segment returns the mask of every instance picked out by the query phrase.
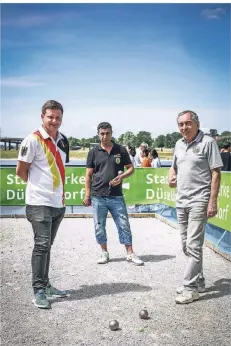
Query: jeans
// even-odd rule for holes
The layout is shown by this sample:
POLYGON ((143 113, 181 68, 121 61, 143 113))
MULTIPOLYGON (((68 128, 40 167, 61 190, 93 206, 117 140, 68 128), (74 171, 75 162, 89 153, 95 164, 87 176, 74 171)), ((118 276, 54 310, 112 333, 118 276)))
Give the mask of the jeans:
POLYGON ((33 230, 34 234, 34 248, 32 254, 31 262, 32 266, 32 286, 35 294, 39 289, 45 289, 49 284, 49 279, 48 275, 49 273, 50 255, 51 245, 53 244, 57 231, 65 213, 65 207, 61 208, 57 208, 46 206, 42 206, 26 205, 26 215, 28 220, 32 225, 33 230))
POLYGON ((95 232, 96 240, 98 244, 107 244, 106 226, 106 222, 108 211, 110 212, 116 225, 118 232, 120 244, 132 245, 132 237, 128 215, 126 205, 123 196, 98 197, 92 196, 93 214, 95 228, 95 232))
POLYGON ((185 289, 197 291, 198 289, 198 285, 203 286, 205 285, 205 280, 203 274, 203 249, 204 237, 205 225, 207 221, 207 203, 196 203, 192 206, 187 208, 177 208, 177 216, 179 224, 182 244, 182 249, 185 254, 188 258, 187 264, 184 273, 184 280, 183 282, 185 289))

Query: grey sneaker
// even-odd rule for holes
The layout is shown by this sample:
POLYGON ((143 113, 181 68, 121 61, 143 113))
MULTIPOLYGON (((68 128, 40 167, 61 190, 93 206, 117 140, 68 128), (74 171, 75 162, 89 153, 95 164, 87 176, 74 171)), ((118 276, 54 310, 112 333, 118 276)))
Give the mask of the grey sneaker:
POLYGON ((103 251, 100 258, 97 262, 99 264, 105 264, 109 262, 109 252, 105 251, 103 251))
POLYGON ((187 304, 197 300, 199 300, 200 296, 198 292, 196 291, 191 291, 185 290, 180 294, 178 294, 175 300, 176 303, 179 304, 187 304))
POLYGON ((33 302, 36 307, 46 309, 50 309, 51 307, 50 303, 47 299, 46 294, 45 296, 44 290, 39 290, 39 291, 35 293, 35 297, 32 302, 33 302))
MULTIPOLYGON (((182 294, 185 289, 184 286, 181 286, 177 288, 176 291, 177 294, 182 294)), ((204 293, 206 291, 206 287, 204 286, 198 286, 198 293, 204 293)))
POLYGON ((134 265, 139 266, 144 265, 144 262, 137 256, 133 253, 129 254, 128 254, 126 259, 128 262, 132 262, 134 265))
POLYGON ((59 290, 56 288, 50 285, 51 286, 46 287, 45 291, 45 295, 48 297, 56 297, 60 298, 67 297, 67 295, 68 295, 66 291, 59 290))

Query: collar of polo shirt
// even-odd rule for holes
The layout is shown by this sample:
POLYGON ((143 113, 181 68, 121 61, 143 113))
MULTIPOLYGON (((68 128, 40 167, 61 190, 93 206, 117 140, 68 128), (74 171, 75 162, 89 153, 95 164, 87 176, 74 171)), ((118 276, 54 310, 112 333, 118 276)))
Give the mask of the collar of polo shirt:
POLYGON ((200 142, 200 141, 202 138, 204 134, 201 130, 199 130, 196 136, 196 137, 193 138, 192 142, 188 143, 185 139, 186 138, 182 138, 182 141, 185 143, 190 144, 194 142, 200 142))
MULTIPOLYGON (((42 126, 39 128, 39 131, 43 137, 45 139, 50 138, 52 139, 42 126)), ((63 139, 63 137, 59 131, 57 133, 57 137, 56 142, 57 142, 62 139, 63 139)))
MULTIPOLYGON (((101 144, 98 145, 98 150, 101 151, 105 151, 105 149, 101 147, 101 144)), ((116 144, 113 140, 111 140, 112 143, 112 147, 116 144)))

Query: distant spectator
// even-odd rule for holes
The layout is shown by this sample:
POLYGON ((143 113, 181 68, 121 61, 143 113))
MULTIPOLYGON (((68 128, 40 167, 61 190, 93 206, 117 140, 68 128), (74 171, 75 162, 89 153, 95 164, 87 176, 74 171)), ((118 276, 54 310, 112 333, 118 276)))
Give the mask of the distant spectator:
POLYGON ((141 143, 139 148, 137 149, 135 159, 136 163, 136 167, 141 167, 141 164, 143 159, 141 155, 141 151, 145 149, 148 149, 148 144, 143 142, 144 143, 141 143))
POLYGON ((136 162, 135 160, 136 152, 135 148, 130 145, 129 144, 126 148, 128 152, 131 162, 134 168, 135 166, 136 168, 136 162))
POLYGON ((220 170, 225 171, 231 171, 231 143, 228 143, 222 147, 222 151, 220 153, 223 163, 223 168, 220 170))
POLYGON ((150 153, 149 154, 149 158, 151 162, 151 167, 155 168, 159 168, 161 167, 161 163, 157 153, 156 149, 152 149, 150 153))
POLYGON ((142 160, 141 167, 143 168, 147 167, 151 167, 151 163, 149 157, 148 159, 149 153, 148 149, 143 149, 141 152, 141 156, 142 160))

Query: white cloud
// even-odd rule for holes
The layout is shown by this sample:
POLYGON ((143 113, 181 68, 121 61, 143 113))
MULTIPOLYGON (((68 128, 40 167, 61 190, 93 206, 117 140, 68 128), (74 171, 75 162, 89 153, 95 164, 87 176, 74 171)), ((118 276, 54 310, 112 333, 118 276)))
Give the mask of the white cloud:
MULTIPOLYGON (((6 17, 2 15, 2 24, 1 22, 2 27, 10 27, 27 28, 31 28, 43 25, 44 24, 49 23, 51 24, 58 21, 58 22, 63 21, 69 21, 77 17, 76 16, 75 14, 71 12, 55 12, 51 14, 39 14, 29 13, 26 15, 14 14, 14 13, 10 16, 6 17)), ((77 16, 78 19, 82 17, 79 13, 77 16)))
POLYGON ((17 27, 30 27, 39 26, 48 22, 52 19, 52 17, 47 15, 31 15, 27 16, 23 16, 16 18, 11 18, 3 19, 2 24, 2 26, 17 27))
POLYGON ((202 62, 195 56, 190 55, 182 45, 172 42, 162 43, 158 42, 154 45, 144 48, 144 53, 135 55, 124 55, 120 60, 116 57, 109 55, 100 60, 96 54, 93 58, 89 56, 78 56, 78 51, 68 55, 66 51, 54 52, 40 50, 25 66, 24 76, 3 78, 2 97, 2 127, 5 136, 25 136, 40 125, 40 115, 42 104, 49 99, 54 99, 62 103, 64 107, 64 121, 61 130, 68 136, 89 138, 96 134, 96 126, 102 121, 107 121, 112 124, 115 137, 129 130, 135 133, 143 130, 151 132, 154 137, 160 134, 177 131, 176 120, 177 114, 185 109, 191 109, 197 112, 204 127, 219 129, 222 117, 223 130, 227 129, 230 111, 227 105, 228 91, 224 81, 227 76, 220 75, 218 81, 216 74, 208 68, 206 62, 202 62), (11 124, 17 124, 19 118, 23 126, 19 127, 11 124), (26 75, 27 71, 40 71, 30 75, 26 75), (12 117, 9 125, 8 113, 12 117), (17 98, 24 101, 18 102, 17 98))
POLYGON ((226 12, 223 8, 219 8, 211 9, 207 8, 207 9, 202 10, 201 15, 203 17, 210 20, 217 19, 219 19, 226 14, 226 12))
POLYGON ((9 87, 35 87, 45 85, 45 83, 44 82, 34 81, 33 78, 26 77, 22 76, 23 77, 10 77, 1 79, 1 82, 2 86, 9 87))

